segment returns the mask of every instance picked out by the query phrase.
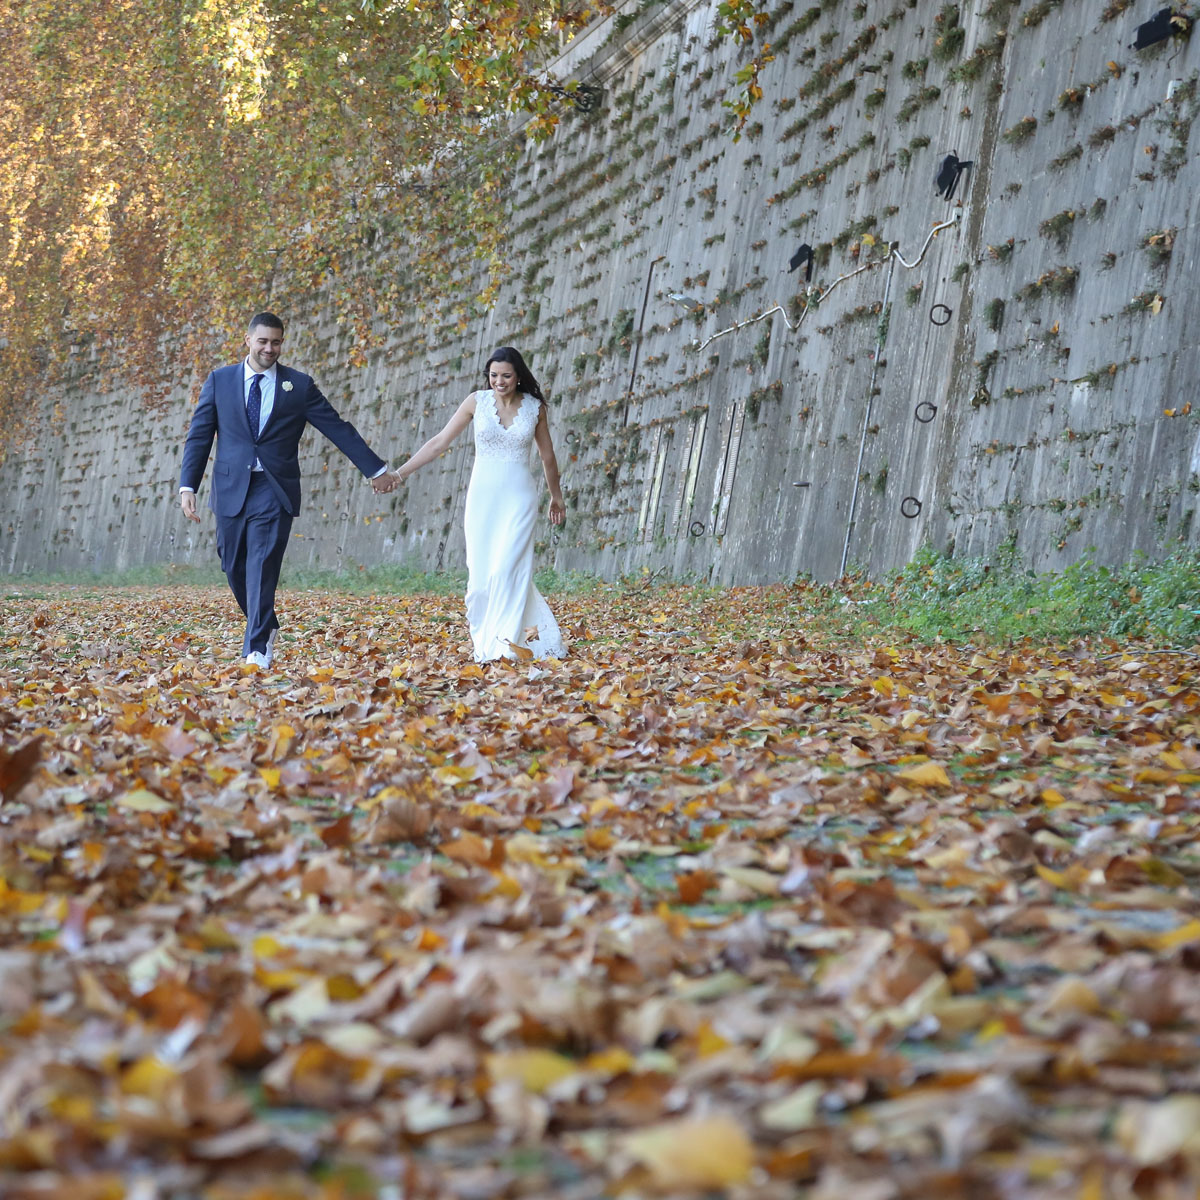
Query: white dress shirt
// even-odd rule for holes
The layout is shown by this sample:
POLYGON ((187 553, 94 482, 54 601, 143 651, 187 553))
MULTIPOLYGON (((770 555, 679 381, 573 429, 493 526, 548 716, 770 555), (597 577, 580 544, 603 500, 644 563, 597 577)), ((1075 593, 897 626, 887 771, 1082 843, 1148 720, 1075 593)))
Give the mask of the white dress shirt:
MULTIPOLYGON (((259 430, 253 431, 256 440, 267 423, 273 410, 276 388, 277 364, 273 364, 264 372, 256 372, 250 365, 248 359, 244 361, 243 396, 244 402, 248 404, 250 387, 255 374, 260 375, 260 389, 261 397, 259 430)), ((261 463, 256 456, 252 471, 263 471, 261 463)))

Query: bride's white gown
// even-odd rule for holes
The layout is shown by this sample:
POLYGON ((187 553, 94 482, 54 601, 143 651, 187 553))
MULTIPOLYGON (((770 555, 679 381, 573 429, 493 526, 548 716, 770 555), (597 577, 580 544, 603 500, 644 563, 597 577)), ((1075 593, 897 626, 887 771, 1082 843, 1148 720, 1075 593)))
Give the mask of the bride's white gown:
POLYGON ((512 424, 506 429, 499 420, 493 390, 477 391, 473 426, 476 454, 465 505, 465 541, 469 576, 465 601, 476 662, 516 656, 511 645, 525 646, 538 658, 562 658, 565 652, 560 630, 547 604, 533 584, 533 540, 538 511, 537 490, 528 465, 541 402, 525 394, 512 424))

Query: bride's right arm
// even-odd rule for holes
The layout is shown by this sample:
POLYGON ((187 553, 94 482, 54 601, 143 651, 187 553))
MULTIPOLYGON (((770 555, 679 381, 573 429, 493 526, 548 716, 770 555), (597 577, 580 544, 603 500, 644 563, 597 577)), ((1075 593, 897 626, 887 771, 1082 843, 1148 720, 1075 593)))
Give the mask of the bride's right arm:
POLYGON ((416 452, 393 473, 401 483, 422 467, 437 458, 447 450, 456 438, 472 422, 475 411, 475 393, 471 393, 462 403, 441 431, 432 437, 416 452))

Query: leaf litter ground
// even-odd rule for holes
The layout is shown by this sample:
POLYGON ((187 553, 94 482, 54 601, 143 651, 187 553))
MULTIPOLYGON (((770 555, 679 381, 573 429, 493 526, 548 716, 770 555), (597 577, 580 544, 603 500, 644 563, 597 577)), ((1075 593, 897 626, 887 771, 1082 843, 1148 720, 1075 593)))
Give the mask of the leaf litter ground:
POLYGON ((804 586, 761 589, 618 588, 554 598, 573 649, 564 663, 473 664, 457 598, 288 593, 278 662, 265 673, 240 666, 233 602, 216 589, 21 589, 5 597, 0 639, 0 1190, 7 1197, 518 1197, 681 1196, 875 1198, 1193 1196, 1200 1165, 1200 754, 1196 655, 1096 643, 998 648, 845 641, 814 625, 804 586))

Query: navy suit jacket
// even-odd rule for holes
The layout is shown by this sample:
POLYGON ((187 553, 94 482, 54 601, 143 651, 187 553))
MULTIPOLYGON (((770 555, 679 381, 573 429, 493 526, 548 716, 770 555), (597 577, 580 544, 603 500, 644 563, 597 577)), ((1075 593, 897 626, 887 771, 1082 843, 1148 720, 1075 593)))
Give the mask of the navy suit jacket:
POLYGON ((301 494, 298 449, 305 427, 311 424, 343 452, 364 475, 373 476, 387 465, 369 447, 355 428, 337 414, 310 376, 277 364, 274 401, 271 414, 256 445, 252 437, 246 411, 243 362, 214 370, 205 380, 184 447, 180 485, 198 491, 215 437, 216 447, 210 505, 216 516, 237 516, 245 502, 256 456, 277 493, 293 516, 299 513, 301 494))

